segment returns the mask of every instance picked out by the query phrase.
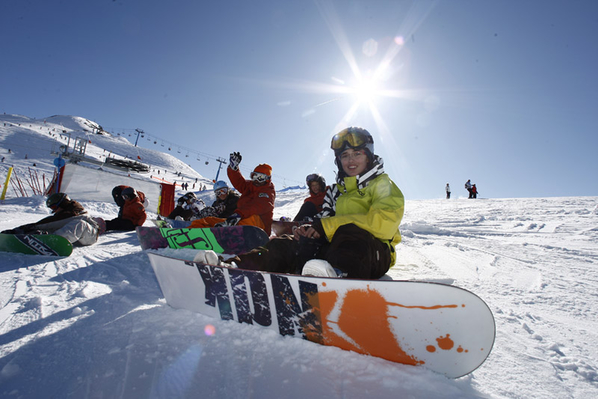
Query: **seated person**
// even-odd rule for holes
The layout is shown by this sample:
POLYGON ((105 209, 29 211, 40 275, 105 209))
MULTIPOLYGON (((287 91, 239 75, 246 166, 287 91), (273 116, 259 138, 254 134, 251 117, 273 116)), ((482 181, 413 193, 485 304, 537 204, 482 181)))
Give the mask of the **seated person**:
POLYGON ((114 230, 127 231, 135 230, 136 226, 141 226, 145 221, 147 216, 143 205, 136 191, 131 187, 127 187, 121 191, 121 197, 124 202, 118 217, 114 219, 106 221, 106 231, 114 230))
MULTIPOLYGON (((130 187, 125 185, 120 185, 113 188, 112 192, 112 196, 119 209, 120 207, 118 217, 122 217, 122 212, 125 201, 123 200, 121 195, 123 190, 130 187)), ((143 205, 145 210, 149 205, 149 199, 147 199, 144 193, 136 190, 137 195, 140 201, 143 205)))
POLYGON ((293 236, 273 238, 263 247, 238 256, 235 261, 239 268, 281 273, 299 273, 306 275, 329 277, 344 277, 362 279, 379 279, 394 265, 396 258, 395 246, 402 240, 399 229, 404 210, 404 197, 401 191, 384 171, 382 158, 375 154, 373 137, 365 128, 349 127, 332 137, 331 146, 335 154, 334 162, 338 169, 336 183, 327 190, 322 212, 313 222, 304 224, 296 229, 293 236))
POLYGON ((212 205, 201 210, 198 219, 209 217, 227 218, 235 212, 240 195, 235 191, 230 189, 225 181, 217 181, 214 186, 214 191, 216 198, 212 205))
POLYGON ((310 196, 306 198, 298 213, 292 221, 306 221, 311 222, 316 215, 321 212, 327 187, 324 177, 319 174, 313 174, 306 176, 306 182, 309 188, 310 196))
POLYGON ((179 218, 183 220, 192 220, 200 218, 201 211, 205 208, 205 203, 200 199, 192 192, 188 192, 177 200, 177 205, 173 211, 166 217, 170 219, 175 219, 179 218))
POLYGON ((271 173, 272 169, 270 165, 262 164, 258 165, 250 175, 251 180, 245 180, 238 168, 242 158, 241 153, 235 152, 230 155, 230 161, 227 170, 228 177, 234 188, 240 192, 241 196, 238 200, 237 207, 232 214, 225 218, 213 217, 207 217, 193 221, 190 227, 204 227, 242 225, 253 225, 261 228, 270 235, 274 208, 275 196, 275 189, 274 185, 271 181, 271 173))

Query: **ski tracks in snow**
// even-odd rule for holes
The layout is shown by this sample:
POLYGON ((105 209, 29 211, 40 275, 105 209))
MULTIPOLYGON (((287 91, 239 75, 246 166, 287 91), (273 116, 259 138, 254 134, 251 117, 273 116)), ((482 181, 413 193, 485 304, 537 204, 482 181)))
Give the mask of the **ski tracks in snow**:
MULTIPOLYGON (((419 274, 431 279, 435 275, 441 278, 453 278, 457 285, 482 295, 493 311, 498 325, 508 326, 506 331, 498 329, 495 347, 487 362, 501 362, 501 368, 514 370, 507 376, 486 375, 484 367, 474 373, 479 380, 505 378, 504 387, 510 386, 509 379, 522 379, 522 385, 529 374, 544 374, 551 383, 535 387, 530 383, 528 392, 518 392, 517 397, 540 397, 548 391, 559 397, 582 397, 598 388, 598 355, 593 344, 598 338, 598 310, 593 305, 598 295, 598 252, 595 214, 588 210, 593 206, 593 199, 576 198, 568 202, 568 208, 562 209, 562 200, 541 199, 520 201, 515 200, 425 202, 434 206, 407 210, 401 229, 404 239, 397 247, 397 265, 393 271, 393 278, 416 278, 419 274), (571 380, 572 389, 564 390, 562 381, 571 380), (526 356, 529 361, 519 362, 520 356, 526 356), (585 381, 587 385, 574 384, 580 380, 585 381), (591 296, 588 301, 583 300, 584 295, 591 296), (533 364, 533 370, 529 370, 529 363, 533 364), (416 269, 408 265, 419 265, 416 269), (525 370, 520 363, 527 365, 525 370)), ((494 394, 513 396, 506 388, 497 390, 494 394)))

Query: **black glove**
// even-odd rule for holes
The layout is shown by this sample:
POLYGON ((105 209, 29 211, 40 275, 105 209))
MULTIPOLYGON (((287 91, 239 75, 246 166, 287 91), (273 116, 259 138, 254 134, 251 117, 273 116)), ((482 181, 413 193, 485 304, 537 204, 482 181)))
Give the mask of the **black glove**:
POLYGON ((226 220, 220 223, 215 224, 215 227, 221 227, 232 226, 236 225, 240 221, 242 217, 238 214, 236 213, 231 214, 226 220))
POLYGON ((229 167, 233 170, 238 170, 239 166, 240 162, 241 164, 242 157, 240 153, 238 152, 234 152, 230 154, 229 165, 229 167))
POLYGON ((234 213, 228 217, 225 222, 227 226, 233 226, 238 224, 242 217, 238 214, 236 213, 234 213))

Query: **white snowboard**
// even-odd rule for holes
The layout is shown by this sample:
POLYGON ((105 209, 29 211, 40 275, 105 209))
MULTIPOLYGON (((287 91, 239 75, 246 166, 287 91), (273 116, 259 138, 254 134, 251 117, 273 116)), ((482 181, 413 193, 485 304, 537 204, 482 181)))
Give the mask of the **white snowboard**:
POLYGON ((495 336, 495 325, 492 313, 484 301, 471 292, 454 286, 428 282, 323 278, 261 272, 201 264, 179 258, 194 258, 181 250, 158 250, 147 253, 167 303, 174 308, 183 308, 216 318, 251 324, 276 330, 282 335, 291 335, 325 345, 334 346, 400 363, 424 367, 452 378, 461 377, 473 371, 483 363, 491 351, 495 336))

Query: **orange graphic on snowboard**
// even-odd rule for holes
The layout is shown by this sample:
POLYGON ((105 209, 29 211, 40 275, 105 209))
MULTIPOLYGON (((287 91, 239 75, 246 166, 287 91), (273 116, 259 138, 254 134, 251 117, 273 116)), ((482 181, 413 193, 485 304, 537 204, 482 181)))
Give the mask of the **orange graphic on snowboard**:
MULTIPOLYGON (((420 365, 426 362, 407 354, 401 347, 392 331, 389 319, 394 316, 389 315, 389 306, 430 310, 445 308, 457 308, 459 305, 438 305, 429 307, 415 306, 406 306, 395 303, 387 302, 379 292, 369 289, 363 290, 357 289, 347 291, 341 304, 340 315, 337 321, 329 320, 330 315, 339 299, 337 291, 320 292, 308 299, 313 311, 321 322, 321 332, 308 325, 303 326, 307 339, 327 345, 334 346, 359 353, 383 358, 390 361, 411 365, 420 365), (334 331, 334 324, 345 335, 341 336, 334 331)), ((443 350, 449 350, 455 347, 449 333, 445 337, 437 338, 438 347, 443 350)), ((425 348, 431 353, 436 351, 436 346, 430 345, 425 348)), ((459 346, 458 353, 465 351, 459 346)))

